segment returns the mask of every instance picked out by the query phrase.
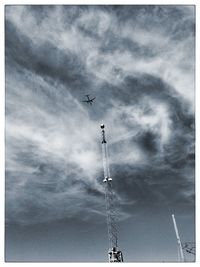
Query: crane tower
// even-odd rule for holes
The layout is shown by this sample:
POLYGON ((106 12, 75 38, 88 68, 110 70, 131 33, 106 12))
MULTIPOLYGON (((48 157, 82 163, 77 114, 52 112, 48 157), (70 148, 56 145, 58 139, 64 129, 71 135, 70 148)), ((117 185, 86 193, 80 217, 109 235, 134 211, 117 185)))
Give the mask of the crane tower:
POLYGON ((118 250, 118 231, 116 221, 116 217, 114 203, 114 195, 112 185, 112 179, 110 175, 110 171, 109 166, 107 148, 107 144, 105 136, 105 128, 104 124, 101 124, 102 140, 102 153, 103 161, 104 177, 103 181, 105 188, 105 199, 106 203, 107 221, 108 234, 109 246, 108 254, 109 262, 123 262, 123 257, 122 252, 118 250))

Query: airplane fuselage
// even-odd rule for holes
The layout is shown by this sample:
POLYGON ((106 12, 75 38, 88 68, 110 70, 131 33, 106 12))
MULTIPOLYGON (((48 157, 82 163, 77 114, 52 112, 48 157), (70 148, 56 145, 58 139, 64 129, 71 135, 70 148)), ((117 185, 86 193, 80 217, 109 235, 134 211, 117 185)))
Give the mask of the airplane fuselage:
POLYGON ((85 102, 90 104, 91 106, 93 102, 96 97, 90 99, 88 94, 87 96, 86 94, 87 100, 84 100, 81 102, 85 102))

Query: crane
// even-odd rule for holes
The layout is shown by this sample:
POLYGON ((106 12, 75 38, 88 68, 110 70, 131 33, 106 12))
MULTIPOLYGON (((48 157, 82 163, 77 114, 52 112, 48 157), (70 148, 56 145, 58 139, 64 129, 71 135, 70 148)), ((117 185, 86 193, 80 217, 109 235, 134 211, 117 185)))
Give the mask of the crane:
POLYGON ((178 248, 178 253, 180 260, 180 261, 184 262, 185 261, 183 251, 182 244, 180 238, 180 237, 177 226, 174 214, 172 214, 172 218, 174 226, 174 228, 177 240, 178 248))
POLYGON ((106 209, 107 219, 108 237, 109 245, 108 256, 109 262, 123 262, 123 257, 122 253, 118 248, 118 232, 116 220, 116 216, 114 204, 114 194, 112 186, 112 179, 110 173, 109 164, 108 159, 107 144, 105 136, 105 128, 104 124, 101 124, 102 142, 102 153, 103 163, 104 177, 103 181, 105 189, 105 193, 106 209))

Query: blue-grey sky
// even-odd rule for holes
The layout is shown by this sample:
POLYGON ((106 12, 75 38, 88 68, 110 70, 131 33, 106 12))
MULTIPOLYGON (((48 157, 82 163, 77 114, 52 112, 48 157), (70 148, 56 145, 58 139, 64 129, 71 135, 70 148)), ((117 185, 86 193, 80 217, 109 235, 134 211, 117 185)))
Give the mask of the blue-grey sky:
MULTIPOLYGON (((175 213, 182 241, 194 241, 194 212, 195 206, 194 185, 194 145, 194 72, 195 12, 194 6, 6 6, 6 184, 6 261, 107 261, 107 235, 104 198, 100 124, 105 123, 108 143, 110 167, 117 199, 117 209, 119 221, 119 245, 124 254, 125 261, 177 261, 177 247, 171 214, 175 213), (92 107, 81 101, 86 93, 96 97, 92 107)), ((194 259, 187 254, 188 261, 194 259)))

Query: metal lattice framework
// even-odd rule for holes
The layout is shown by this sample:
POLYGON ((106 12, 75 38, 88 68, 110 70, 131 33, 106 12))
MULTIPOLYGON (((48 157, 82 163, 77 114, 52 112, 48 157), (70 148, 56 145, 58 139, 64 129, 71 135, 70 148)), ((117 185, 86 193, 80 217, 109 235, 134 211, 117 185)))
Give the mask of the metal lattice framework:
POLYGON ((195 242, 185 242, 183 246, 182 245, 182 249, 186 251, 188 253, 194 255, 196 255, 196 249, 195 242))
POLYGON ((112 179, 110 175, 109 163, 108 159, 107 144, 105 137, 105 131, 104 129, 105 127, 102 123, 101 127, 102 137, 102 156, 103 160, 104 178, 103 180, 105 188, 105 196, 106 206, 107 220, 108 234, 109 246, 109 250, 108 254, 109 258, 109 262, 123 262, 123 259, 122 252, 118 250, 118 232, 116 220, 116 215, 114 203, 115 198, 112 186, 112 179))

